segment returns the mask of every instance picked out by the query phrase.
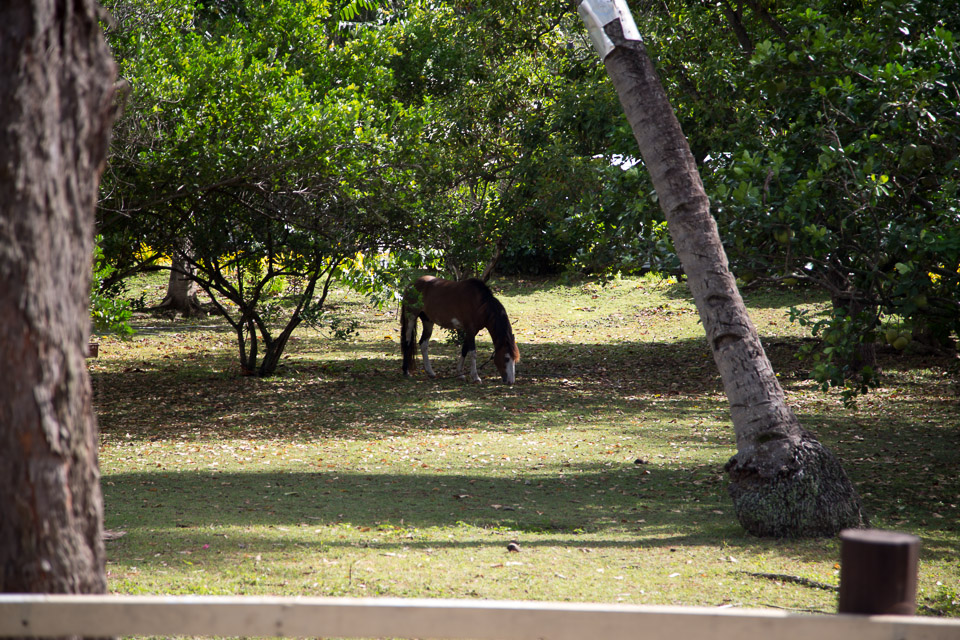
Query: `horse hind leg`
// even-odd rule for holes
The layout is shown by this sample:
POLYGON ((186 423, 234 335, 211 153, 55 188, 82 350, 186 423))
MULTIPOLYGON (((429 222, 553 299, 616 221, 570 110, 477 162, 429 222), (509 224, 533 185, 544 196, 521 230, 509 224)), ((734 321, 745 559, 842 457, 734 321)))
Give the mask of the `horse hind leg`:
POLYGON ((425 316, 421 315, 423 323, 423 332, 419 344, 422 356, 424 369, 427 374, 430 378, 437 378, 436 374, 432 368, 429 358, 429 345, 433 330, 434 323, 428 320, 425 316))

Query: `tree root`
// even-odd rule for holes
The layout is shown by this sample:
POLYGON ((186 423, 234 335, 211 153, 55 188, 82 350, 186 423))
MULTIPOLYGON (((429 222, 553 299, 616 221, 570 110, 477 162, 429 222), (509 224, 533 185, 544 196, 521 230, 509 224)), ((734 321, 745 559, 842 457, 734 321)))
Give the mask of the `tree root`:
POLYGON ((811 435, 805 433, 792 453, 792 461, 782 467, 770 470, 770 462, 757 458, 744 460, 735 455, 725 466, 731 481, 728 488, 738 520, 748 532, 759 537, 833 537, 843 529, 864 527, 867 523, 857 492, 836 458, 811 435))

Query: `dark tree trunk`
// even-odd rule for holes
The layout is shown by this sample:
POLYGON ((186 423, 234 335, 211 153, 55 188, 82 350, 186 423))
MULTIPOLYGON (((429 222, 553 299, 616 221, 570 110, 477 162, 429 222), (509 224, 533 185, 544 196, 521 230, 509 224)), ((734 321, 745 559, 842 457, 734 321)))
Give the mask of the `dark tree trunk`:
POLYGON ((494 271, 502 255, 503 240, 499 240, 495 245, 493 254, 483 270, 479 277, 483 282, 488 282, 494 271))
POLYGON ((98 24, 93 0, 18 0, 0 3, 0 360, 3 370, 0 392, 0 592, 103 593, 106 589, 96 429, 90 384, 84 358, 90 330, 89 299, 94 220, 98 181, 107 152, 115 69, 98 24))
POLYGON ((754 50, 754 46, 752 41, 742 22, 742 12, 734 9, 726 0, 721 0, 719 6, 721 11, 734 33, 743 51, 747 56, 752 55, 754 50))
POLYGON ((777 34, 783 44, 789 40, 790 35, 788 31, 767 11, 762 2, 755 0, 745 0, 746 4, 751 7, 755 14, 777 34))
POLYGON ((762 536, 832 536, 844 528, 862 526, 860 500, 853 486, 832 454, 801 426, 789 406, 744 305, 728 263, 692 153, 624 1, 587 0, 579 7, 615 86, 655 188, 730 403, 738 451, 726 466, 730 480, 729 490, 739 520, 748 532, 762 536))
MULTIPOLYGON (((854 318, 861 316, 867 318, 868 326, 872 329, 879 323, 877 319, 879 315, 877 305, 860 299, 855 294, 835 293, 831 297, 832 307, 835 314, 841 311, 854 318)), ((865 366, 877 373, 876 346, 874 340, 868 340, 859 344, 850 361, 845 363, 852 377, 860 377, 865 366)))

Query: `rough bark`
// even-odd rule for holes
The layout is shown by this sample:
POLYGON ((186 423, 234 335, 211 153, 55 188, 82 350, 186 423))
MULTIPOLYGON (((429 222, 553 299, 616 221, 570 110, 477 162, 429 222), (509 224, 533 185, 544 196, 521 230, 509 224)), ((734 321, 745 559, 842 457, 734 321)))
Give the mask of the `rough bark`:
POLYGON ((748 532, 762 536, 832 536, 844 528, 863 525, 858 494, 832 454, 801 426, 789 406, 740 295, 726 257, 692 153, 643 43, 625 38, 619 20, 606 25, 604 31, 615 46, 603 61, 615 86, 655 187, 729 401, 739 451, 726 465, 730 480, 729 490, 738 519, 748 532))
POLYGON ((0 362, 3 368, 0 390, 0 592, 103 593, 106 587, 96 431, 91 389, 84 358, 90 330, 89 299, 95 206, 99 176, 107 153, 114 67, 98 25, 95 3, 89 0, 20 0, 0 3, 0 362))
POLYGON ((185 316, 193 316, 202 313, 202 308, 198 299, 199 285, 193 277, 195 270, 189 261, 190 245, 189 241, 184 241, 182 252, 176 252, 172 259, 171 267, 166 296, 158 306, 159 309, 178 312, 185 316))

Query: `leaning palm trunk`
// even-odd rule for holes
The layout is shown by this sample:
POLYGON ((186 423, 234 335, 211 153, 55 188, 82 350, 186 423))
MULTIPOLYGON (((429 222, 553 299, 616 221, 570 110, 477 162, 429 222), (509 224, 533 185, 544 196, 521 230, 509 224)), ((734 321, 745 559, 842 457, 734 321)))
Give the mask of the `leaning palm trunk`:
POLYGON ((730 478, 729 490, 739 522, 748 532, 760 536, 830 536, 847 527, 863 526, 859 496, 835 457, 808 432, 804 430, 790 408, 745 307, 728 264, 694 158, 628 10, 623 0, 584 0, 579 9, 616 88, 656 190, 701 319, 730 404, 738 451, 725 466, 730 478))

